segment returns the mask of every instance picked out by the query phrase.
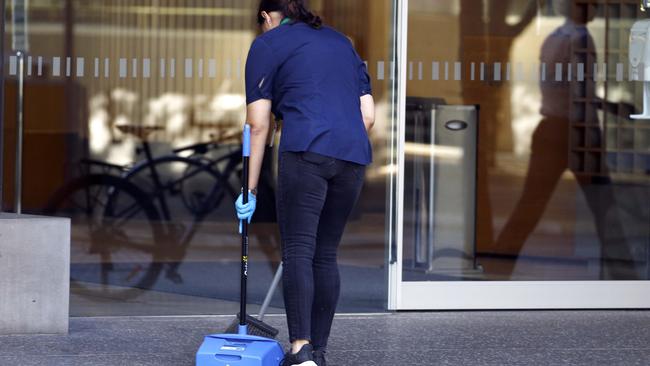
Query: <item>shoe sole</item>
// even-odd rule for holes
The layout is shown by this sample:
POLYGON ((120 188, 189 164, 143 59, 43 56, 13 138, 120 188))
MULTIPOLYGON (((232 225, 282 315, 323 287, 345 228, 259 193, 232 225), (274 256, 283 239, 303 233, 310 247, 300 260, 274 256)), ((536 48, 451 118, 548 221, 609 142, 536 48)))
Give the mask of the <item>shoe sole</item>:
POLYGON ((317 364, 313 361, 308 361, 300 364, 294 364, 290 366, 317 366, 317 364))

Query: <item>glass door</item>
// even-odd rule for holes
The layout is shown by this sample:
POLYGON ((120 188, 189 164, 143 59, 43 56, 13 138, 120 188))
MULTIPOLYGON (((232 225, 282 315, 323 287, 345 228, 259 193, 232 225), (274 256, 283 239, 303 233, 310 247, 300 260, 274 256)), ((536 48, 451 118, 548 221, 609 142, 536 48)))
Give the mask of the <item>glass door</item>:
POLYGON ((397 54, 399 70, 395 167, 395 228, 389 255, 389 309, 638 308, 650 307, 650 204, 650 121, 629 117, 643 109, 643 77, 629 62, 629 37, 633 24, 647 16, 635 2, 594 0, 517 1, 487 0, 451 0, 445 1, 407 0, 399 2, 397 54))
MULTIPOLYGON (((18 0, 2 2, 3 61, 0 66, 3 85, 4 119, 0 119, 0 165, 6 174, 0 174, 0 211, 14 211, 19 197, 23 213, 69 217, 72 223, 70 316, 155 316, 232 314, 238 309, 241 244, 233 204, 241 186, 241 131, 246 115, 244 68, 251 43, 261 32, 256 22, 259 0, 18 0), (24 80, 24 138, 18 139, 17 116, 20 80, 24 80), (22 174, 16 174, 17 146, 23 144, 22 174)), ((361 197, 342 238, 339 258, 343 288, 338 310, 349 314, 385 311, 385 243, 387 139, 392 129, 392 52, 394 0, 310 0, 311 9, 351 41, 362 58, 367 61, 377 108, 376 124, 369 137, 374 149, 374 162, 368 167, 361 197)), ((248 298, 252 313, 257 311, 265 298, 281 260, 281 244, 275 209, 275 172, 281 131, 273 148, 267 149, 259 190, 258 204, 250 233, 250 283, 248 298)), ((275 290, 269 311, 277 314, 285 311, 281 290, 275 290)))

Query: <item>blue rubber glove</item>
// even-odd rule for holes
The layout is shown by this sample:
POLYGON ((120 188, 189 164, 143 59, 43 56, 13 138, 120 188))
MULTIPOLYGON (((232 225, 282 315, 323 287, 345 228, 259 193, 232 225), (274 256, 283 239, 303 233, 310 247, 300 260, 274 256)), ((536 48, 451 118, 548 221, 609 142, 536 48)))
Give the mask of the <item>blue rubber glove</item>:
POLYGON ((235 207, 237 212, 237 216, 239 220, 239 233, 242 234, 242 220, 247 220, 250 225, 251 220, 256 208, 256 196, 250 192, 248 192, 248 203, 244 205, 243 202, 243 193, 239 195, 238 199, 236 200, 235 207))

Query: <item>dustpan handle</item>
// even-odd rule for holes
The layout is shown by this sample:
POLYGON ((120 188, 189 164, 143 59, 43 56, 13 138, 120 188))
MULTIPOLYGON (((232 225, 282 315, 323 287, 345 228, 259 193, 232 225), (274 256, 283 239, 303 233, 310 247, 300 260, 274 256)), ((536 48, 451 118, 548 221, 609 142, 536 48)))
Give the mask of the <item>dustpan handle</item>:
MULTIPOLYGON (((242 248, 241 271, 240 304, 240 317, 239 321, 241 333, 241 327, 246 327, 247 287, 248 265, 248 253, 249 249, 248 236, 248 220, 242 220, 242 248)), ((248 197, 249 183, 248 185, 249 173, 250 145, 251 130, 250 132, 250 125, 245 124, 243 134, 243 171, 242 175, 243 189, 243 203, 248 204, 248 197)))

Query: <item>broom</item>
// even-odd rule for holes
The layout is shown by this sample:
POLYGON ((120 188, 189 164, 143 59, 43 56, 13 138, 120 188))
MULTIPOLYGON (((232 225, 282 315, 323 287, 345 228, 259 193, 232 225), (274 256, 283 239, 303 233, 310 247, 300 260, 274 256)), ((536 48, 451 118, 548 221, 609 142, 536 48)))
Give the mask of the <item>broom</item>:
MULTIPOLYGON (((242 249, 241 272, 240 305, 240 311, 235 320, 227 329, 225 333, 232 334, 245 334, 259 336, 272 339, 278 335, 279 331, 271 326, 247 314, 246 308, 247 304, 248 254, 249 245, 248 238, 248 224, 247 220, 243 220, 242 225, 242 249)), ((246 124, 244 127, 243 142, 243 172, 242 176, 243 184, 243 203, 248 204, 248 190, 250 147, 250 125, 246 124)))

